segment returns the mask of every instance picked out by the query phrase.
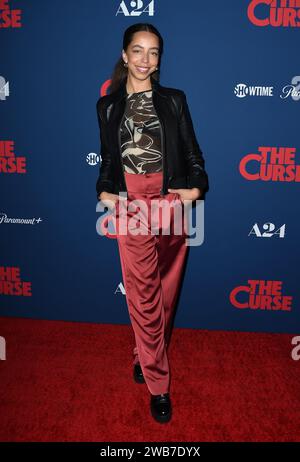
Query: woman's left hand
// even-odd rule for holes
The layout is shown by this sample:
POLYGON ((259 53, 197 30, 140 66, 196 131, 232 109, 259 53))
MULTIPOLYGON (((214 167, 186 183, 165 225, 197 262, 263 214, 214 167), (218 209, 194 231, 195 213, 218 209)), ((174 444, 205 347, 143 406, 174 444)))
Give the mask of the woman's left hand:
POLYGON ((175 189, 170 188, 169 187, 168 192, 174 193, 178 193, 182 202, 185 200, 192 200, 192 201, 200 198, 202 194, 203 190, 202 190, 198 188, 191 188, 187 189, 183 188, 175 189))

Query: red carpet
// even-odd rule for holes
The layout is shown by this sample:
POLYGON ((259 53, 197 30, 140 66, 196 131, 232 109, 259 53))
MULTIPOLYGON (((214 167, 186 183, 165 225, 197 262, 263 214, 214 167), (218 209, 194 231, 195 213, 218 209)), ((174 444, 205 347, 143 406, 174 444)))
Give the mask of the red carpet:
POLYGON ((6 361, 0 361, 1 374, 0 383, 0 441, 158 441, 300 441, 300 361, 294 361, 291 357, 291 344, 292 334, 266 334, 185 329, 174 329, 169 355, 172 374, 171 398, 173 405, 173 418, 168 424, 160 424, 154 421, 149 410, 149 393, 145 384, 136 384, 132 377, 132 364, 133 333, 130 326, 36 320, 15 318, 0 318, 0 335, 6 338, 6 361))

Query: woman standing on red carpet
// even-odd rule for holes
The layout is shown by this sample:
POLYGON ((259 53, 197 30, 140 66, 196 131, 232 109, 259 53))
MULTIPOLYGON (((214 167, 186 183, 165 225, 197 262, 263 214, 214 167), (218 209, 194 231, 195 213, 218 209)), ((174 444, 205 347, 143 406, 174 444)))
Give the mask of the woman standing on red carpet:
MULTIPOLYGON (((159 69, 163 48, 163 39, 155 27, 147 22, 130 25, 124 34, 122 55, 117 63, 111 80, 110 93, 98 99, 97 108, 101 145, 101 163, 96 188, 98 198, 115 213, 117 229, 125 215, 129 223, 125 233, 116 233, 129 314, 136 341, 133 356, 134 377, 137 382, 146 383, 151 396, 150 405, 152 416, 159 422, 169 422, 172 412, 170 394, 170 372, 167 351, 171 334, 173 315, 188 249, 186 242, 187 233, 185 229, 179 234, 174 232, 175 205, 183 211, 184 200, 193 201, 201 197, 208 184, 208 178, 204 166, 204 160, 195 135, 185 93, 181 90, 159 85, 159 69), (140 232, 134 232, 136 209, 129 207, 124 214, 121 194, 127 194, 127 203, 138 204, 140 232), (156 221, 156 232, 151 228, 156 202, 162 207, 162 215, 156 221), (172 231, 165 234, 165 218, 172 231)), ((180 213, 182 221, 185 215, 180 213)))

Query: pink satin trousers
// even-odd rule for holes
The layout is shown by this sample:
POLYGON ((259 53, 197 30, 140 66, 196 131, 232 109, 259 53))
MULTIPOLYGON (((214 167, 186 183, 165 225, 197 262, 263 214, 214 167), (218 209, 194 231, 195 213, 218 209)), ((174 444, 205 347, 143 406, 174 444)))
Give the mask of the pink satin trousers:
POLYGON ((160 191, 163 177, 162 172, 143 174, 131 174, 124 172, 127 189, 127 205, 133 200, 140 200, 139 208, 126 209, 128 224, 126 224, 127 234, 123 236, 118 230, 121 215, 120 201, 117 202, 116 212, 117 239, 119 251, 127 304, 136 344, 133 350, 133 364, 140 363, 147 386, 151 394, 156 395, 169 392, 170 386, 170 371, 167 350, 172 329, 174 309, 178 294, 188 248, 185 241, 187 235, 185 229, 178 235, 173 232, 174 216, 174 207, 167 207, 173 201, 180 205, 182 220, 184 220, 183 206, 177 193, 171 193, 161 196, 160 191), (158 216, 150 212, 154 200, 164 201, 168 210, 162 209, 158 216), (138 226, 136 221, 137 211, 139 218, 139 224, 143 234, 129 232, 138 226), (170 233, 164 235, 161 228, 170 225, 170 233), (151 230, 151 223, 156 225, 158 233, 151 230))

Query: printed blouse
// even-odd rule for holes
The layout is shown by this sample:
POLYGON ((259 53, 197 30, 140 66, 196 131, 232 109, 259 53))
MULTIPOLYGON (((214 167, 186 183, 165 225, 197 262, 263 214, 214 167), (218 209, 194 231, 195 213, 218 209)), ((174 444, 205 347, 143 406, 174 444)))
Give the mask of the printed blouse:
POLYGON ((153 105, 152 96, 152 90, 127 94, 125 111, 123 121, 120 128, 121 136, 121 151, 124 169, 128 173, 142 174, 162 171, 162 157, 161 146, 160 123, 153 105))

